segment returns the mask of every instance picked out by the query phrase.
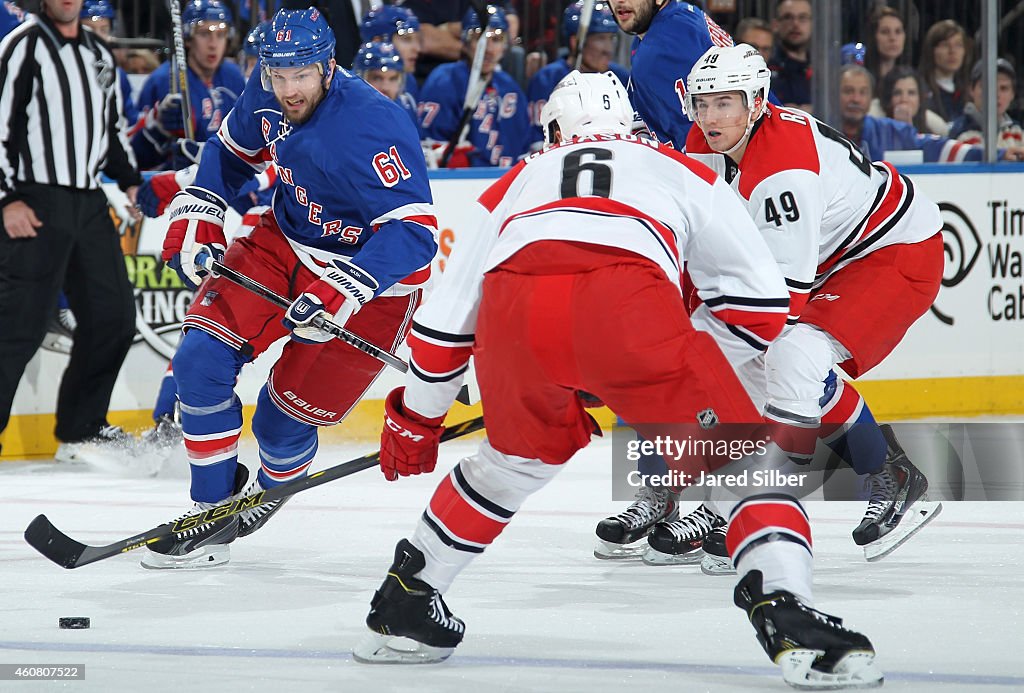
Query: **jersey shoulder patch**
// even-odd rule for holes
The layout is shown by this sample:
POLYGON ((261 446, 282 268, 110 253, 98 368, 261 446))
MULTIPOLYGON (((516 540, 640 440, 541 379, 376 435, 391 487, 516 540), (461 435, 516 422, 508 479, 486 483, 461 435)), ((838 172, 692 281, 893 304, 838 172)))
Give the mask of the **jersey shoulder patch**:
POLYGON ((789 170, 807 170, 817 175, 820 171, 820 162, 814 132, 814 122, 810 116, 801 112, 769 105, 767 112, 752 135, 740 165, 741 175, 738 189, 744 199, 749 199, 754 189, 764 180, 779 172, 789 170))

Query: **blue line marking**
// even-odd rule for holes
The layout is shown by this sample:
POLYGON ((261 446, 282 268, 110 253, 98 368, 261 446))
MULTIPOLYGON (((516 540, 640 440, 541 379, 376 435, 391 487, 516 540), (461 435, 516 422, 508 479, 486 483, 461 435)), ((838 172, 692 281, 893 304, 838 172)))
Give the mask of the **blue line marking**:
MULTIPOLYGON (((769 666, 734 666, 633 660, 598 660, 519 657, 463 656, 456 654, 444 667, 504 666, 517 668, 621 671, 661 671, 680 674, 770 677, 780 677, 780 669, 769 666)), ((59 642, 61 643, 0 641, 0 650, 18 650, 68 653, 73 652, 89 652, 110 654, 174 656, 254 658, 266 659, 354 661, 349 651, 327 650, 299 650, 264 648, 209 647, 184 647, 174 646, 59 642)), ((883 672, 887 681, 899 681, 941 684, 1006 686, 1024 688, 1024 676, 959 674, 885 670, 883 661, 883 672)))

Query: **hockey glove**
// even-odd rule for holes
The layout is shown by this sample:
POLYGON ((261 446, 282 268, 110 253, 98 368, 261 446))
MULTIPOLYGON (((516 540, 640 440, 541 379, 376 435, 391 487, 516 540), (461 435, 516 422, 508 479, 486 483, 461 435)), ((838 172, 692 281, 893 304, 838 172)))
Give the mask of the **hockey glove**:
POLYGON ((399 387, 392 391, 385 400, 385 421, 381 438, 380 467, 387 480, 394 481, 400 476, 416 475, 433 471, 437 461, 440 438, 444 430, 442 424, 444 417, 428 419, 404 407, 403 397, 405 388, 399 387))
POLYGON ((137 204, 146 217, 157 218, 163 215, 174 196, 193 181, 196 167, 192 166, 180 171, 168 171, 155 174, 145 180, 139 187, 137 195, 137 204))
POLYGON ((308 285, 303 292, 291 305, 286 312, 283 323, 291 332, 291 338, 303 343, 323 343, 333 338, 332 334, 314 325, 315 318, 319 316, 341 326, 366 303, 373 298, 379 286, 373 277, 351 262, 341 259, 335 259, 325 268, 321 277, 308 285))
POLYGON ((153 108, 147 117, 145 127, 150 130, 155 130, 165 137, 170 138, 179 138, 184 137, 185 131, 181 94, 169 93, 153 108))
POLYGON ((196 257, 203 249, 217 261, 223 259, 226 243, 223 226, 227 206, 223 199, 211 191, 195 186, 185 188, 173 198, 168 208, 169 216, 169 226, 163 247, 162 257, 179 275, 185 283, 193 288, 197 288, 206 272, 203 268, 195 264, 196 257))

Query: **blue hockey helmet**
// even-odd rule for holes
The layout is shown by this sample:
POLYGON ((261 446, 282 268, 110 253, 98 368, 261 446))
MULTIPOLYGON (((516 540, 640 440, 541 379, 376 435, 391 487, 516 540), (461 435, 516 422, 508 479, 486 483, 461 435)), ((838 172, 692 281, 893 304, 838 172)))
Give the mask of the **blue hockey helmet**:
MULTIPOLYGON (((588 30, 588 34, 611 33, 618 33, 618 26, 607 2, 595 2, 588 30)), ((578 33, 582 10, 585 0, 579 0, 567 7, 563 15, 562 30, 563 39, 567 40, 578 33)))
POLYGON ((259 48, 263 39, 263 33, 270 27, 270 22, 266 21, 254 26, 247 35, 243 43, 242 52, 249 57, 259 57, 259 48))
POLYGON ((199 23, 207 23, 209 30, 225 29, 231 36, 233 32, 231 11, 219 0, 191 0, 182 8, 181 17, 184 37, 190 39, 199 23))
POLYGON ((334 34, 323 15, 315 7, 304 10, 279 10, 267 28, 263 32, 259 50, 259 56, 263 65, 262 82, 266 91, 272 91, 268 69, 300 67, 316 64, 320 65, 325 81, 329 75, 330 69, 329 61, 335 56, 335 39, 334 34))
POLYGON ((841 48, 841 65, 852 64, 864 65, 865 62, 866 50, 865 44, 858 42, 844 44, 841 48))
POLYGON ((113 22, 116 18, 116 11, 112 5, 108 0, 86 0, 83 4, 79 19, 107 19, 113 22))
POLYGON ((363 44, 359 49, 354 61, 354 70, 361 76, 371 70, 404 72, 404 64, 400 55, 391 42, 376 41, 363 44))
POLYGON ((383 5, 366 13, 360 24, 360 36, 364 42, 371 42, 375 40, 389 41, 395 33, 401 35, 418 31, 420 27, 419 20, 413 12, 405 8, 391 5, 383 5))
MULTIPOLYGON (((509 30, 509 25, 505 11, 503 8, 488 4, 487 9, 489 16, 486 32, 487 36, 506 34, 509 30)), ((474 9, 470 8, 464 16, 462 23, 462 39, 464 42, 468 41, 472 33, 479 33, 481 30, 481 22, 474 9)))

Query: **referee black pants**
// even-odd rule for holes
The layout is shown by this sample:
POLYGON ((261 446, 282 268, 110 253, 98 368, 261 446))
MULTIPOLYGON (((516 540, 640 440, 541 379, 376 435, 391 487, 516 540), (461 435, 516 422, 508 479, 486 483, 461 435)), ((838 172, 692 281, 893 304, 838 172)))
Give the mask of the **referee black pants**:
POLYGON ((0 433, 7 427, 15 393, 26 366, 40 346, 58 302, 59 293, 63 287, 77 322, 70 359, 61 381, 56 410, 56 438, 69 443, 95 435, 106 422, 106 417, 115 380, 131 345, 135 330, 135 303, 117 233, 110 217, 105 193, 47 185, 20 184, 17 191, 43 224, 33 239, 11 239, 5 231, 0 233, 0 433))

